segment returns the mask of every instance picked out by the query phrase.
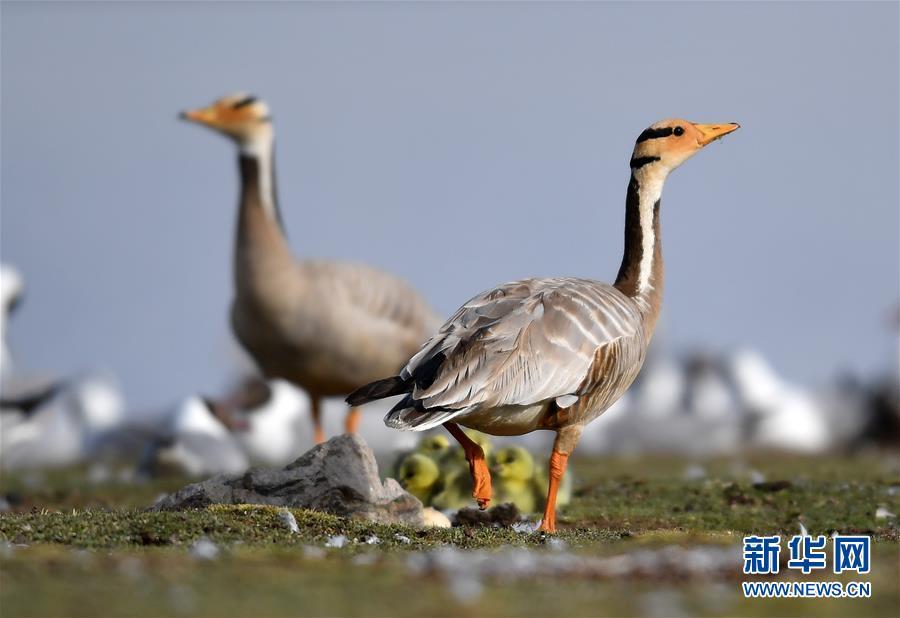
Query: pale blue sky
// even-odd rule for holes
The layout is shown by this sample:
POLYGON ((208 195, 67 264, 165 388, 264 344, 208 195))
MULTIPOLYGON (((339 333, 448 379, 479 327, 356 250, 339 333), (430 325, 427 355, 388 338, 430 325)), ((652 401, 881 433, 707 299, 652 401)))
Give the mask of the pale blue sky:
POLYGON ((234 151, 227 141, 175 120, 177 112, 237 89, 251 90, 271 104, 275 121, 281 203, 292 244, 298 255, 366 260, 410 279, 443 314, 491 284, 532 275, 578 275, 610 280, 619 266, 629 156, 637 133, 656 120, 677 115, 701 122, 739 121, 744 128, 675 171, 665 189, 662 218, 667 278, 663 323, 665 342, 678 350, 693 344, 759 347, 786 376, 815 385, 845 368, 866 373, 885 368, 897 346, 886 319, 898 296, 898 3, 620 3, 117 4, 2 4, 2 257, 22 270, 29 286, 26 301, 11 325, 11 340, 22 366, 65 373, 103 365, 118 373, 133 406, 156 407, 198 390, 216 391, 234 365, 226 316, 236 195, 234 151))

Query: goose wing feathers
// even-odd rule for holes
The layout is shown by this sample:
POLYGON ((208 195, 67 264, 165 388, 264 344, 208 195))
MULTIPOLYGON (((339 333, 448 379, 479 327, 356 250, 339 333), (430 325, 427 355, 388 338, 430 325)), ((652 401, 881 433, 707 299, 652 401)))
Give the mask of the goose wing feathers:
POLYGON ((591 280, 572 278, 543 278, 512 282, 476 296, 461 307, 409 362, 400 375, 401 380, 412 383, 412 393, 395 408, 414 407, 415 426, 424 421, 422 413, 460 411, 473 407, 524 406, 567 395, 579 395, 592 390, 604 376, 592 369, 597 363, 604 364, 601 352, 615 342, 643 337, 639 310, 633 302, 612 286, 591 280))
POLYGON ((331 261, 310 261, 303 264, 307 276, 315 281, 316 291, 327 298, 332 311, 346 311, 353 319, 380 322, 415 333, 420 342, 439 327, 440 321, 432 309, 412 287, 403 280, 381 270, 359 263, 331 261))

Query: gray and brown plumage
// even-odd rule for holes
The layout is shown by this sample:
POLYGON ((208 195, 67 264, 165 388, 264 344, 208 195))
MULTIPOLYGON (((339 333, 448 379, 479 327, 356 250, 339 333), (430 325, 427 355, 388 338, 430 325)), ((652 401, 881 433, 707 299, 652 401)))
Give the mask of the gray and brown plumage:
POLYGON ((738 128, 738 124, 701 125, 682 120, 663 120, 639 135, 631 161, 631 176, 627 191, 624 256, 614 285, 578 278, 534 278, 504 284, 478 295, 466 302, 405 366, 398 376, 377 381, 352 393, 348 399, 352 406, 390 395, 405 394, 384 420, 389 427, 421 431, 442 424, 460 441, 466 451, 475 486, 474 496, 483 508, 491 499, 490 477, 480 449, 465 436, 456 424, 494 435, 519 435, 543 428, 557 433, 550 464, 548 496, 542 526, 545 531, 555 531, 555 497, 569 457, 585 425, 600 415, 625 392, 639 372, 659 314, 664 281, 659 226, 660 197, 667 174, 707 144, 738 128))
MULTIPOLYGON (((405 362, 439 326, 440 320, 418 293, 404 281, 378 269, 359 263, 335 261, 296 260, 290 250, 284 232, 276 195, 273 156, 274 134, 268 106, 257 98, 241 93, 221 98, 208 107, 182 113, 181 117, 212 129, 234 140, 239 148, 240 196, 234 259, 235 296, 231 308, 231 321, 234 333, 267 378, 283 378, 303 388, 310 396, 317 441, 323 441, 319 403, 322 397, 341 396, 379 377, 399 370, 405 362)), ((346 430, 355 431, 359 411, 352 408, 347 417, 346 430)))

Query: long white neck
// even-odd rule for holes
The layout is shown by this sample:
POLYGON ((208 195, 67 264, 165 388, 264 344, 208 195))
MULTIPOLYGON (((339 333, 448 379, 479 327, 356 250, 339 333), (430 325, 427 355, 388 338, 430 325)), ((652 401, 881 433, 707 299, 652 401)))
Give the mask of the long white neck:
POLYGON ((653 291, 655 283, 655 262, 654 257, 661 248, 661 242, 659 224, 659 206, 666 175, 661 172, 635 170, 634 174, 639 186, 639 219, 641 234, 641 258, 638 271, 638 292, 643 295, 648 295, 653 291))
POLYGON ((269 218, 284 230, 278 208, 275 183, 274 162, 274 141, 271 133, 266 133, 239 145, 241 159, 251 159, 247 163, 253 163, 246 166, 242 160, 241 170, 244 195, 244 199, 256 200, 269 218))
POLYGON ((659 219, 660 198, 667 174, 666 170, 657 165, 646 165, 632 170, 626 200, 625 244, 622 261, 615 285, 621 291, 636 301, 644 311, 650 314, 654 324, 661 303, 663 282, 663 266, 659 219))
POLYGON ((292 272, 293 257, 288 246, 278 206, 275 186, 273 156, 273 140, 267 139, 240 144, 239 165, 241 185, 234 258, 234 272, 237 293, 241 296, 253 298, 258 302, 270 302, 286 297, 280 290, 283 286, 283 277, 292 272))

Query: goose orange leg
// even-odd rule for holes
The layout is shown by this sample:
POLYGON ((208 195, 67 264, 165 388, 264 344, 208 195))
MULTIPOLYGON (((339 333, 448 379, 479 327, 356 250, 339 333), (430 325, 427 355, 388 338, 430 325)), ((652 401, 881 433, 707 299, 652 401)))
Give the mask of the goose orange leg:
POLYGON ((580 437, 582 428, 577 426, 570 426, 559 429, 554 445, 549 465, 549 483, 547 499, 540 529, 545 532, 556 533, 556 503, 558 490, 566 469, 569 456, 574 449, 580 437))
POLYGON ((548 493, 545 509, 540 529, 546 532, 552 533, 556 532, 556 502, 558 490, 566 468, 569 455, 559 452, 554 448, 551 456, 549 465, 550 473, 548 493))
POLYGON ((351 407, 348 411, 345 421, 345 433, 357 433, 361 418, 360 409, 357 407, 351 407))
POLYGON ((490 503, 492 492, 491 478, 482 448, 468 437, 457 424, 448 422, 443 424, 453 437, 459 442, 463 449, 470 468, 473 481, 473 496, 476 500, 480 509, 485 510, 490 503))
POLYGON ((322 425, 320 399, 317 397, 311 397, 311 413, 314 429, 314 440, 316 444, 322 444, 325 440, 325 436, 322 425))

